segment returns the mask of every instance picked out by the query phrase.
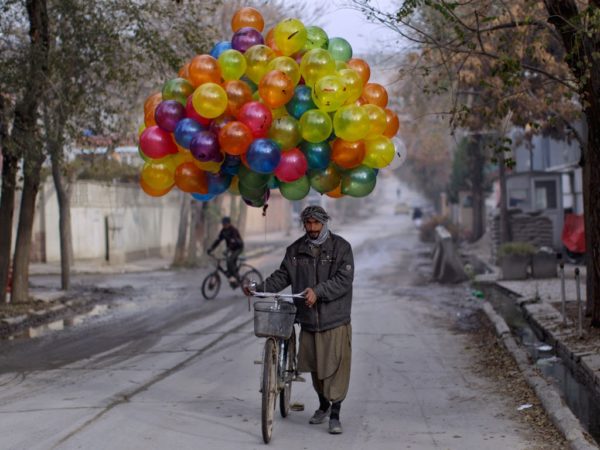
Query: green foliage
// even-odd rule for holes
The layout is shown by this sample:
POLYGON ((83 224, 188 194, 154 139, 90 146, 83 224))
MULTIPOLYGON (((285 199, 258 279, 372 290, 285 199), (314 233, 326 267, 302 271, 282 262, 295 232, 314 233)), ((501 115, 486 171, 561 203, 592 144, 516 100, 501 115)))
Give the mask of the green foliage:
POLYGON ((136 182, 139 178, 139 167, 137 167, 122 163, 114 159, 103 156, 98 157, 82 158, 78 158, 66 166, 66 171, 77 173, 77 178, 81 180, 91 180, 107 182, 136 182))
POLYGON ((500 245, 498 251, 498 255, 500 258, 512 255, 528 256, 532 255, 536 253, 536 248, 531 244, 527 242, 520 242, 517 241, 513 242, 508 242, 500 245))

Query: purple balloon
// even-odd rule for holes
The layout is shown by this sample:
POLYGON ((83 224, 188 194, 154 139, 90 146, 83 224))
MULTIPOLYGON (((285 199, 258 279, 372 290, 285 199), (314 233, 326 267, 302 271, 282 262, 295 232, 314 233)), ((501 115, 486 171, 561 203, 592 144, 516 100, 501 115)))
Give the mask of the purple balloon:
POLYGON ((185 117, 185 108, 182 104, 175 100, 163 100, 157 107, 155 111, 155 120, 157 125, 164 130, 169 132, 173 132, 177 126, 178 122, 185 117))
POLYGON ((209 131, 199 131, 190 142, 190 150, 193 156, 200 161, 205 162, 211 161, 218 157, 221 152, 220 152, 218 140, 216 135, 209 131))
POLYGON ((209 130, 218 136, 222 128, 228 123, 236 120, 236 118, 232 116, 226 115, 222 115, 212 120, 210 126, 209 125, 209 130))
POLYGON ((231 44, 233 49, 237 50, 242 53, 243 53, 252 46, 260 44, 264 44, 264 39, 261 33, 257 30, 253 28, 247 27, 243 27, 233 34, 231 44))

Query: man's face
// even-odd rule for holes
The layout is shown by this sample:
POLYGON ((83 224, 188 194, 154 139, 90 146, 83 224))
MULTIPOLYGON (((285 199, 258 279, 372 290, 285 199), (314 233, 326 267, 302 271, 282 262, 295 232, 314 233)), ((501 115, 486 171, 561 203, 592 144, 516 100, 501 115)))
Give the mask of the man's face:
POLYGON ((223 228, 228 228, 232 225, 229 223, 224 223, 222 224, 223 228))
POLYGON ((306 231, 310 238, 311 239, 317 239, 323 227, 323 224, 317 220, 313 218, 309 218, 305 221, 304 222, 304 226, 306 231))

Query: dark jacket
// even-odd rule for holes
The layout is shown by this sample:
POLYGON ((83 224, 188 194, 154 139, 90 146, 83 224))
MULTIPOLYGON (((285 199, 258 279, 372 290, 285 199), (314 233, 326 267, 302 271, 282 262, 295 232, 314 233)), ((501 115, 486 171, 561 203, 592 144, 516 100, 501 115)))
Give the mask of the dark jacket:
POLYGON ((240 234, 238 230, 232 226, 226 228, 222 228, 217 238, 211 246, 209 250, 212 251, 218 246, 221 241, 225 240, 226 244, 228 250, 233 251, 238 250, 243 248, 244 244, 240 234))
POLYGON ((264 284, 257 287, 258 291, 279 292, 291 284, 293 293, 300 293, 305 289, 311 286, 317 296, 317 303, 309 309, 301 299, 296 300, 297 312, 296 319, 306 331, 324 331, 341 325, 350 323, 354 266, 352 249, 350 244, 340 236, 332 233, 321 246, 320 257, 315 258, 310 250, 306 235, 297 240, 286 249, 286 253, 280 267, 266 279, 264 284))

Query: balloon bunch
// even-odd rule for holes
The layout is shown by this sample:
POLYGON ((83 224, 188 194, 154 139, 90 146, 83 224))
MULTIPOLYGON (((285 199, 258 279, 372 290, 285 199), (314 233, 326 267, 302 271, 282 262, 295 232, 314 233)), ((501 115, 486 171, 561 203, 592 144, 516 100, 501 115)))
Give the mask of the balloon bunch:
POLYGON ((144 124, 140 130, 140 154, 145 161, 140 178, 141 188, 151 196, 163 196, 175 186, 203 202, 226 191, 241 195, 249 206, 261 207, 266 203, 271 189, 279 189, 285 199, 299 200, 306 196, 311 188, 336 199, 343 196, 362 197, 372 192, 375 186, 378 170, 390 164, 396 152, 391 139, 399 129, 398 116, 387 107, 388 95, 383 85, 369 82, 370 67, 364 60, 352 57, 352 48, 344 38, 329 37, 324 30, 315 26, 305 26, 298 19, 285 19, 263 36, 264 19, 256 9, 244 6, 235 13, 231 22, 233 33, 231 40, 217 43, 209 54, 196 55, 179 70, 178 77, 167 81, 160 92, 149 96, 144 105, 144 124))

